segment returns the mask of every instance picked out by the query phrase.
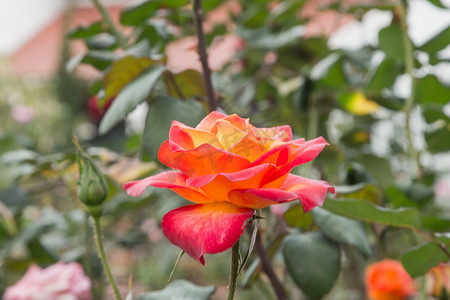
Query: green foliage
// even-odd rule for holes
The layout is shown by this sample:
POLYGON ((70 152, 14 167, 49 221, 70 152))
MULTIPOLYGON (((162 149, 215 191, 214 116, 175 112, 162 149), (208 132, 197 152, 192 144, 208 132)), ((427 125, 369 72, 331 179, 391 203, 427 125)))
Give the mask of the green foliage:
POLYGON ((150 95, 159 78, 166 69, 160 65, 154 65, 142 72, 142 74, 126 85, 126 86, 117 96, 112 105, 103 118, 99 128, 99 133, 106 133, 116 125, 139 104, 147 99, 150 95))
POLYGON ((330 291, 338 277, 340 268, 340 250, 338 245, 326 238, 321 233, 298 234, 293 234, 286 237, 283 249, 283 254, 289 273, 302 291, 312 299, 318 299, 324 296, 330 291))

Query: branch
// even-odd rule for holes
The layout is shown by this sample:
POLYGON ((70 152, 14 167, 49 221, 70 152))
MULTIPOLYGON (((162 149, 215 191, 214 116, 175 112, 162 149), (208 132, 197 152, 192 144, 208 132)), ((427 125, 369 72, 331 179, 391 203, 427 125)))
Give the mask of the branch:
POLYGON ((202 13, 201 0, 193 0, 194 18, 196 29, 196 33, 198 41, 198 52, 199 54, 203 72, 203 81, 205 88, 208 100, 210 112, 217 109, 217 105, 214 93, 211 77, 211 72, 208 63, 208 59, 207 55, 206 46, 205 36, 203 30, 203 24, 202 13))

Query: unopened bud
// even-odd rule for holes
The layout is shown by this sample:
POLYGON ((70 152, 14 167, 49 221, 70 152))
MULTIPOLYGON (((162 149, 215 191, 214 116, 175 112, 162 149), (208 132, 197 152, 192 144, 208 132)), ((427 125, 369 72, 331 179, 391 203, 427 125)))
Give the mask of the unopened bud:
POLYGON ((425 277, 426 279, 426 289, 428 294, 436 298, 441 299, 450 299, 450 264, 441 263, 437 266, 429 270, 425 277))
POLYGON ((78 195, 81 202, 86 205, 89 214, 90 213, 101 214, 102 209, 102 205, 104 201, 108 195, 108 189, 106 181, 102 173, 99 169, 90 158, 90 157, 83 153, 79 153, 77 157, 79 168, 79 186, 78 195))

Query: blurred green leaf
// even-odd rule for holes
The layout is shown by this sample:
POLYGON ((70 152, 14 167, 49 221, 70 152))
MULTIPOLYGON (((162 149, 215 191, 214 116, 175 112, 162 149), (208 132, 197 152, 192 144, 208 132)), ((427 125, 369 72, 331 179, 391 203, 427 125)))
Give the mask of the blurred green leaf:
POLYGON ((111 106, 107 111, 102 120, 99 127, 99 133, 104 134, 114 127, 117 124, 140 103, 146 100, 149 96, 159 78, 166 69, 160 65, 155 65, 145 70, 139 76, 124 87, 113 102, 111 106))
POLYGON ((105 27, 101 20, 100 22, 95 22, 86 26, 80 26, 73 29, 68 33, 68 37, 73 39, 78 38, 83 39, 91 37, 100 33, 105 32, 107 28, 105 27))
POLYGON ((397 208, 409 206, 420 208, 427 204, 432 198, 434 194, 432 190, 429 186, 422 184, 418 183, 414 183, 409 185, 404 185, 392 186, 386 189, 386 196, 387 200, 393 204, 397 208))
POLYGON ((379 33, 379 46, 385 53, 387 57, 401 62, 404 60, 403 36, 402 31, 399 24, 393 24, 383 29, 379 33))
POLYGON ((102 33, 90 37, 86 39, 86 44, 89 49, 94 50, 112 50, 116 48, 117 46, 117 39, 112 35, 104 33, 102 33))
POLYGON ((390 186, 395 179, 390 166, 390 162, 386 158, 380 157, 374 155, 364 154, 361 153, 355 160, 355 161, 364 166, 365 169, 373 178, 380 186, 385 187, 390 186))
POLYGON ((441 83, 435 75, 431 75, 431 74, 417 80, 416 89, 416 96, 417 102, 421 104, 428 103, 434 103, 445 104, 450 101, 450 88, 441 83))
POLYGON ((187 5, 189 2, 189 0, 161 0, 161 4, 167 7, 171 7, 172 8, 187 5))
MULTIPOLYGON (((430 57, 430 63, 435 65, 438 61, 436 55, 439 51, 445 48, 449 45, 450 37, 450 26, 449 26, 434 36, 429 40, 422 45, 419 49, 420 50, 428 53, 430 57)), ((440 1, 438 0, 434 0, 438 2, 440 1)))
POLYGON ((100 104, 105 104, 109 100, 114 97, 129 83, 134 79, 142 72, 152 65, 154 65, 156 62, 147 57, 141 57, 137 58, 132 56, 127 56, 113 63, 110 69, 106 74, 103 80, 103 84, 105 91, 104 96, 100 100, 100 104))
POLYGON ((136 6, 123 10, 120 17, 120 23, 126 26, 137 26, 141 25, 144 21, 152 16, 160 6, 160 1, 154 0, 150 0, 142 3, 136 6))
POLYGON ((427 216, 423 216, 422 220, 424 228, 426 228, 432 230, 436 232, 443 232, 450 231, 450 218, 448 217, 441 217, 433 215, 425 215, 427 216))
POLYGON ((199 286, 185 280, 176 280, 168 285, 163 289, 159 291, 155 291, 139 295, 136 300, 173 300, 177 299, 190 300, 208 300, 215 291, 215 286, 199 286))
POLYGON ((283 216, 289 226, 298 227, 304 230, 305 230, 311 225, 313 220, 310 212, 306 213, 303 212, 302 205, 298 204, 291 207, 285 212, 283 216))
POLYGON ((194 126, 200 122, 205 115, 204 107, 200 103, 193 100, 182 101, 168 96, 156 96, 151 103, 146 119, 145 127, 142 140, 144 149, 152 160, 158 161, 158 152, 159 148, 164 141, 168 139, 168 135, 172 120, 176 120, 190 126, 194 126))
POLYGON ((383 193, 381 189, 377 186, 373 184, 361 183, 356 185, 340 187, 336 190, 336 197, 343 197, 349 199, 357 199, 366 200, 374 204, 379 205, 383 204, 383 193))
POLYGON ((104 70, 109 67, 112 62, 116 60, 118 55, 116 53, 108 51, 92 50, 88 52, 87 52, 81 60, 80 62, 82 63, 89 64, 96 68, 100 70, 104 70))
POLYGON ((198 71, 192 70, 187 70, 180 73, 176 74, 171 73, 168 71, 164 73, 164 78, 166 83, 167 91, 169 95, 175 97, 180 98, 179 91, 187 100, 187 98, 199 96, 200 97, 205 96, 205 88, 204 88, 202 75, 198 71))
POLYGON ((412 208, 390 209, 382 207, 376 206, 368 202, 359 200, 336 200, 326 199, 323 208, 336 214, 349 218, 363 221, 383 224, 393 226, 408 228, 420 228, 421 223, 418 211, 412 208))
POLYGON ((391 87, 394 83, 397 77, 401 73, 401 69, 399 69, 395 60, 390 58, 385 58, 380 64, 372 73, 365 89, 366 93, 380 93, 383 89, 391 87))
POLYGON ((299 40, 301 36, 303 36, 305 30, 303 25, 297 25, 285 31, 278 33, 265 33, 251 36, 248 41, 251 45, 251 46, 255 48, 259 48, 269 50, 277 49, 285 46, 291 43, 299 40))
POLYGON ((311 211, 314 221, 319 228, 327 237, 336 242, 348 244, 354 246, 367 258, 372 255, 371 247, 363 227, 358 221, 352 220, 329 212, 319 207, 316 207, 311 211))
POLYGON ((445 152, 450 150, 450 124, 446 123, 444 126, 434 131, 425 133, 425 139, 427 143, 427 150, 432 153, 436 153, 445 152))
POLYGON ((342 57, 337 53, 333 53, 320 61, 312 68, 310 76, 312 80, 317 81, 319 86, 323 86, 331 88, 337 88, 342 87, 348 85, 342 68, 342 57))
POLYGON ((340 269, 340 250, 338 244, 324 237, 321 233, 314 232, 305 234, 293 234, 286 237, 283 249, 283 254, 287 268, 294 281, 306 295, 313 299, 317 299, 322 297, 328 293, 334 285, 338 277, 340 269))
POLYGON ((430 3, 434 5, 439 8, 447 9, 448 7, 442 4, 441 0, 426 0, 430 3))
MULTIPOLYGON (((436 243, 426 243, 406 252, 401 258, 401 261, 405 269, 410 275, 412 277, 416 277, 425 274, 430 268, 437 266, 441 262, 445 262, 449 260, 449 258, 436 243)), ((447 243, 447 251, 450 250, 447 243)))
POLYGON ((450 118, 444 113, 443 109, 444 109, 443 105, 435 103, 428 103, 430 104, 425 104, 421 105, 422 109, 423 116, 426 122, 429 123, 433 123, 437 121, 441 120, 447 123, 450 123, 450 118))

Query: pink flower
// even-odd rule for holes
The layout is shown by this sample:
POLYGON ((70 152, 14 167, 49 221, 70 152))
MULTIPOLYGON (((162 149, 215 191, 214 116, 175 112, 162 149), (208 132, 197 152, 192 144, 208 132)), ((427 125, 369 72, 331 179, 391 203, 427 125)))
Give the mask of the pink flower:
POLYGON ((6 289, 3 300, 89 300, 91 284, 90 280, 84 273, 80 264, 74 262, 67 264, 59 262, 43 270, 38 265, 31 265, 24 276, 14 285, 6 289))
POLYGON ((301 139, 293 140, 290 126, 282 126, 270 128, 258 128, 249 123, 249 119, 242 118, 235 114, 227 116, 215 110, 207 116, 194 128, 173 120, 169 135, 169 139, 160 146, 159 153, 160 161, 174 170, 164 172, 141 180, 125 183, 124 188, 130 196, 140 196, 148 186, 170 189, 195 204, 183 206, 169 212, 162 218, 162 232, 173 244, 178 246, 198 262, 204 264, 204 254, 212 254, 222 252, 232 247, 239 239, 248 223, 257 209, 288 202, 299 200, 305 212, 323 203, 328 191, 334 194, 334 188, 324 181, 305 178, 289 173, 294 167, 315 159, 328 143, 321 137, 308 141, 301 139))
POLYGON ((32 107, 25 105, 17 105, 12 108, 11 115, 12 119, 16 122, 22 124, 28 123, 32 121, 35 117, 35 113, 32 107))

